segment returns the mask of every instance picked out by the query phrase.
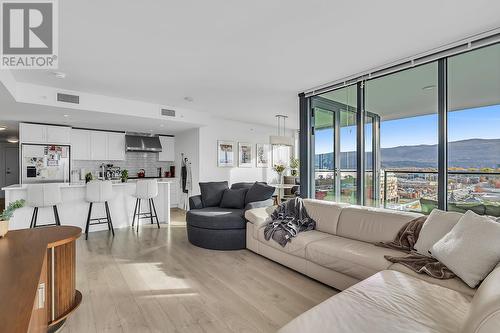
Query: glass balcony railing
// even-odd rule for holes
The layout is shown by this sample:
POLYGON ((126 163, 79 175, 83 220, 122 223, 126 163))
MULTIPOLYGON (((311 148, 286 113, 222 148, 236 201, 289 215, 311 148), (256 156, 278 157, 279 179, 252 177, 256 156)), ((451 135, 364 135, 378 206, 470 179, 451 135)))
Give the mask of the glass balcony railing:
MULTIPOLYGON (((438 176, 437 171, 391 170, 383 170, 381 177, 381 195, 383 206, 391 209, 421 212, 427 214, 438 207, 437 195, 438 191, 438 176)), ((464 171, 448 171, 448 210, 460 212, 471 210, 481 215, 500 216, 500 172, 464 171)))

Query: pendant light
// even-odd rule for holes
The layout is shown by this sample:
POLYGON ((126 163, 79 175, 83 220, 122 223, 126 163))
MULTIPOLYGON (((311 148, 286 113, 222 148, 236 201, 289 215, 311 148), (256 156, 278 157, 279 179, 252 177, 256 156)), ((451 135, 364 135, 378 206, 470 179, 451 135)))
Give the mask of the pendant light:
POLYGON ((273 145, 277 145, 292 146, 294 145, 294 141, 293 137, 286 136, 286 129, 285 125, 287 117, 289 116, 283 115, 276 115, 277 123, 277 135, 273 136, 270 136, 270 143, 273 145))

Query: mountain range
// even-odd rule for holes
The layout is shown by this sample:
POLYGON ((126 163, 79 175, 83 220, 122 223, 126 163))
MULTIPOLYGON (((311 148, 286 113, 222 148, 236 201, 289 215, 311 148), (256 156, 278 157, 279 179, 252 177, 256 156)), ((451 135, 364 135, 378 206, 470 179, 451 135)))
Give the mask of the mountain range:
MULTIPOLYGON (((500 139, 470 139, 450 142, 448 146, 449 167, 466 168, 500 168, 500 139)), ((438 146, 437 145, 426 145, 400 146, 381 149, 381 164, 383 168, 437 168, 437 164, 438 146)), ((356 169, 356 151, 341 152, 341 169, 356 169)), ((322 169, 333 169, 333 153, 316 154, 316 165, 322 169)), ((371 168, 371 153, 367 153, 368 168, 371 168)))

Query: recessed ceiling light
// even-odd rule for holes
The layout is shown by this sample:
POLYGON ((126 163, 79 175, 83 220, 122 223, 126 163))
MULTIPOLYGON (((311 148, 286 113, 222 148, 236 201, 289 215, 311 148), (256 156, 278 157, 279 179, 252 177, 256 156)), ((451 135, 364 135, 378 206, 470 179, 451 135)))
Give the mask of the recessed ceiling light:
POLYGON ((19 139, 15 137, 9 137, 7 140, 7 142, 12 143, 18 143, 19 141, 19 139))
POLYGON ((51 74, 55 77, 59 79, 63 79, 66 78, 66 73, 60 72, 51 72, 51 74))
POLYGON ((186 96, 185 98, 184 96, 184 100, 189 102, 193 102, 194 100, 194 98, 190 96, 186 96))
POLYGON ((425 86, 421 89, 425 91, 426 91, 435 89, 436 87, 436 85, 427 85, 429 86, 425 86))
POLYGON ((70 116, 67 114, 62 115, 66 118, 70 116))
POLYGON ((0 131, 3 131, 7 129, 7 127, 2 125, 0 125, 0 131))

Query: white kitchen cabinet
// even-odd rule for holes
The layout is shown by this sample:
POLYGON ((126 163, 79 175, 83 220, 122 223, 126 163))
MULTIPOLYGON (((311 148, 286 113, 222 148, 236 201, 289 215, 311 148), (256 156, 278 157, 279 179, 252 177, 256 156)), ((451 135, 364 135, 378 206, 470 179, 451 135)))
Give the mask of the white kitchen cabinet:
POLYGON ((44 125, 24 123, 20 123, 20 141, 23 143, 46 143, 46 126, 44 125))
POLYGON ((108 152, 108 133, 101 131, 91 131, 90 136, 90 154, 91 160, 107 160, 108 152))
POLYGON ((107 147, 108 145, 107 152, 107 160, 125 160, 125 134, 123 133, 108 132, 107 147))
POLYGON ((87 130, 73 129, 71 133, 71 153, 73 160, 91 160, 91 154, 90 150, 91 142, 91 131, 87 130))
POLYGON ((50 144, 70 144, 71 140, 71 127, 61 126, 53 126, 47 125, 46 128, 46 142, 50 144))
POLYGON ((23 143, 53 144, 62 144, 66 145, 70 144, 71 140, 71 127, 63 126, 56 126, 40 124, 20 123, 20 141, 23 143))
POLYGON ((175 161, 175 137, 163 136, 159 136, 159 139, 162 147, 162 151, 158 153, 158 160, 161 161, 175 161))
POLYGON ((73 129, 71 133, 72 156, 73 160, 95 160, 108 161, 125 160, 125 133, 73 129))

